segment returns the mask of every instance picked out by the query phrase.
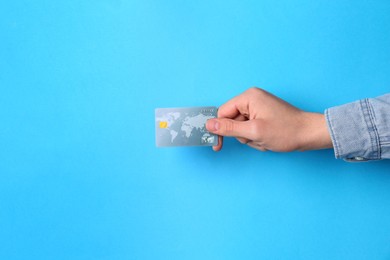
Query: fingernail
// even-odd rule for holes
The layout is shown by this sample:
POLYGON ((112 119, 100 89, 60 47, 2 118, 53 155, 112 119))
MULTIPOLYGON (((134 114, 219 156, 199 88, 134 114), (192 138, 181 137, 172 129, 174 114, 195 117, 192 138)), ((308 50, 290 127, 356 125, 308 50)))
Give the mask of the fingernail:
POLYGON ((213 119, 209 119, 211 120, 208 120, 206 124, 206 128, 210 131, 218 131, 220 126, 218 121, 213 119))

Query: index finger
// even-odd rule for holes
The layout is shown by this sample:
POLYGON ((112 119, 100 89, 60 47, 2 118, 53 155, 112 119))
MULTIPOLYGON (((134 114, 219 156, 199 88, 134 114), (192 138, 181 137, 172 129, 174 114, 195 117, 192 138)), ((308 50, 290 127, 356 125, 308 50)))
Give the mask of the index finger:
POLYGON ((231 99, 219 107, 218 112, 218 118, 228 118, 233 119, 239 116, 240 115, 248 116, 249 114, 249 103, 248 98, 246 94, 246 92, 243 93, 231 99))

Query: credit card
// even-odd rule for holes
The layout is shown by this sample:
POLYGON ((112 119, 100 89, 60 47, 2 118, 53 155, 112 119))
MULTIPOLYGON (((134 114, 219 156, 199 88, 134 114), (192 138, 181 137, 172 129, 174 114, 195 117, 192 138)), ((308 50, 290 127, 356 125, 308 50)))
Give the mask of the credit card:
POLYGON ((218 144, 218 136, 207 131, 205 125, 208 119, 215 118, 217 117, 217 107, 211 107, 199 107, 177 108, 157 108, 155 111, 155 121, 156 143, 156 147, 183 146, 212 146, 218 144))

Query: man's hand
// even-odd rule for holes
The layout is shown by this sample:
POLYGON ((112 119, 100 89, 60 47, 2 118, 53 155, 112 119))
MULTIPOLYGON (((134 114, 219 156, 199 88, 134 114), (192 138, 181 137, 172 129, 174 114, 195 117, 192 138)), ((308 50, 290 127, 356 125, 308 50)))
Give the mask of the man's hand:
POLYGON ((326 121, 323 114, 306 112, 299 109, 293 106, 279 98, 259 88, 250 88, 239 96, 235 97, 220 107, 218 111, 218 118, 208 120, 206 127, 208 131, 220 135, 219 144, 213 148, 216 152, 222 149, 223 136, 229 136, 236 137, 238 141, 259 150, 264 151, 268 150, 282 152, 287 152, 297 150, 312 150, 317 149, 332 148, 332 142, 327 128, 326 121))

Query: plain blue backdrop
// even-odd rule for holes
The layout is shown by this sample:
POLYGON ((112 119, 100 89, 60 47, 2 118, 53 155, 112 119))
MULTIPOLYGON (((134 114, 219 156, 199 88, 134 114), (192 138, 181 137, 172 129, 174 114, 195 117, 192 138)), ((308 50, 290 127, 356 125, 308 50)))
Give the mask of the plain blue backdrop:
POLYGON ((257 152, 229 138, 220 154, 208 148, 156 148, 154 136, 154 109, 158 107, 218 106, 252 86, 262 87, 305 110, 323 112, 326 108, 363 98, 381 95, 390 91, 390 1, 305 0, 215 1, 101 0, 94 1, 0 0, 0 259, 390 259, 390 161, 353 164, 334 159, 333 150, 287 153, 257 152))

